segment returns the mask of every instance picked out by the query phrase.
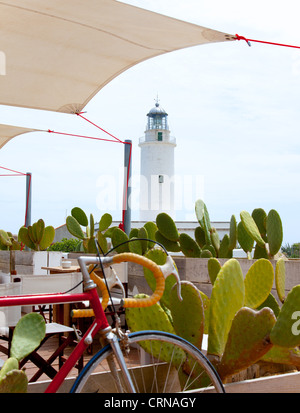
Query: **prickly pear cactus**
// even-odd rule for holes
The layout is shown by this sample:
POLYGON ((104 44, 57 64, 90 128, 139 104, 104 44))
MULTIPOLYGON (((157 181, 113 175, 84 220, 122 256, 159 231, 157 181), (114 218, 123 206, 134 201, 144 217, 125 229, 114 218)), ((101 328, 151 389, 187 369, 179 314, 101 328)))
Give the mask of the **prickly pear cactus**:
POLYGON ((230 239, 228 235, 229 234, 225 234, 222 240, 220 245, 219 254, 218 256, 221 258, 229 258, 230 251, 229 248, 230 243, 230 239))
POLYGON ((202 227, 201 226, 197 226, 199 227, 196 227, 194 233, 195 239, 201 249, 203 248, 203 247, 206 243, 205 237, 205 233, 202 227))
POLYGON ((183 299, 181 302, 178 298, 176 285, 173 287, 170 293, 169 306, 171 312, 173 324, 176 334, 190 342, 201 350, 204 328, 204 310, 201 295, 197 288, 191 283, 187 281, 181 281, 181 295, 183 299), (193 322, 189 322, 189 320, 193 320, 193 322))
POLYGON ((115 247, 117 247, 116 250, 119 253, 125 252, 129 252, 129 246, 127 242, 129 239, 126 233, 119 228, 115 228, 112 233, 112 238, 111 236, 112 244, 115 247), (126 243, 122 245, 119 245, 123 243, 126 243))
POLYGON ((179 241, 174 241, 170 240, 163 236, 163 235, 158 229, 155 234, 155 240, 164 246, 167 250, 167 251, 174 252, 180 252, 181 250, 181 248, 178 242, 179 241))
POLYGON ((45 223, 41 218, 31 226, 25 227, 21 227, 18 234, 18 240, 29 248, 36 251, 41 251, 46 250, 50 246, 54 239, 55 235, 55 230, 53 226, 49 226, 45 227, 45 223))
POLYGON ((20 250, 21 248, 21 243, 15 240, 12 233, 11 232, 7 232, 3 230, 0 230, 0 250, 20 250))
POLYGON ((13 357, 9 357, 5 362, 3 366, 0 371, 0 383, 1 381, 9 371, 14 370, 18 370, 19 368, 19 363, 17 359, 13 357))
MULTIPOLYGON (((150 221, 144 224, 144 228, 146 229, 148 236, 148 238, 155 241, 155 234, 158 229, 155 223, 150 221)), ((156 244, 154 243, 149 242, 149 248, 151 248, 156 244)))
POLYGON ((27 392, 28 384, 28 380, 26 375, 24 371, 22 370, 10 370, 4 377, 0 382, 0 393, 25 393, 27 392))
POLYGON ((273 345, 273 346, 261 359, 262 361, 270 363, 274 363, 290 365, 300 368, 300 350, 297 348, 293 348, 291 349, 273 345))
POLYGON ((221 268, 221 265, 217 258, 211 257, 208 261, 207 265, 208 267, 208 272, 212 286, 214 283, 221 268))
POLYGON ((223 380, 228 376, 243 370, 251 364, 256 362, 272 348, 272 343, 270 342, 269 335, 276 321, 274 313, 269 308, 264 308, 260 311, 256 311, 246 307, 243 307, 238 311, 233 320, 226 344, 224 352, 222 356, 221 362, 218 366, 218 372, 223 380))
POLYGON ((0 393, 27 393, 28 380, 24 371, 19 369, 19 361, 21 360, 37 348, 45 335, 45 322, 43 317, 37 313, 30 313, 21 318, 14 329, 11 348, 9 357, 4 364, 0 372, 0 393))
POLYGON ((248 271, 245 277, 245 306, 249 307, 254 309, 258 307, 266 300, 270 293, 273 285, 274 277, 274 272, 273 267, 270 261, 265 259, 261 259, 254 262, 248 271))
POLYGON ((244 227, 247 232, 260 246, 264 247, 265 245, 265 241, 264 241, 254 220, 250 214, 246 211, 241 211, 240 216, 242 224, 243 222, 244 227))
POLYGON ((255 309, 258 310, 259 310, 265 307, 271 308, 277 318, 278 317, 280 310, 279 304, 278 303, 276 299, 273 295, 274 294, 270 293, 266 300, 259 306, 255 309))
POLYGON ((249 235, 244 226, 242 222, 239 222, 238 226, 237 227, 238 241, 241 247, 245 252, 247 254, 248 258, 251 258, 251 252, 253 248, 254 244, 254 239, 249 235))
POLYGON ((244 280, 242 271, 239 262, 234 259, 229 259, 223 266, 219 272, 214 284, 212 291, 210 302, 209 330, 208 343, 208 353, 214 355, 221 357, 223 353, 232 321, 236 313, 244 304, 245 292, 244 280))
MULTIPOLYGON (((170 320, 166 313, 158 303, 150 307, 138 308, 126 308, 125 313, 127 325, 131 331, 156 330, 167 332, 175 334, 174 328, 170 321, 170 320)), ((184 352, 181 349, 177 348, 170 344, 166 343, 162 344, 158 342, 157 343, 144 341, 146 342, 139 343, 145 351, 152 354, 161 361, 170 362, 171 360, 175 367, 181 366, 186 357, 184 352)), ((143 294, 139 294, 134 297, 137 298, 144 298, 149 296, 143 294)))
POLYGON ((285 276, 286 278, 285 269, 285 262, 283 258, 281 258, 276 262, 275 273, 275 283, 277 291, 278 296, 281 302, 283 303, 285 299, 285 276))
POLYGON ((266 223, 267 215, 263 208, 257 208, 252 211, 252 217, 254 220, 257 226, 262 237, 265 241, 267 240, 266 235, 267 230, 266 229, 266 223))
POLYGON ((271 256, 275 256, 278 252, 280 250, 283 238, 283 234, 282 223, 279 215, 278 212, 273 209, 271 210, 270 210, 267 217, 266 222, 267 237, 269 246, 269 251, 271 256))
POLYGON ((189 257, 200 258, 201 250, 197 243, 187 234, 183 233, 179 235, 179 243, 182 251, 186 257, 189 257))
POLYGON ((85 239, 85 235, 79 223, 76 219, 76 218, 72 216, 68 216, 66 219, 66 223, 68 231, 74 236, 82 240, 85 239))
POLYGON ((16 326, 14 330, 11 346, 10 355, 20 361, 38 347, 45 335, 45 330, 46 330, 44 318, 40 314, 36 313, 29 313, 20 319, 16 326))
POLYGON ((297 285, 290 291, 283 305, 277 318, 277 321, 270 334, 271 342, 275 345, 283 347, 291 348, 296 347, 300 345, 300 311, 299 307, 300 299, 300 285, 297 285))
POLYGON ((161 213, 157 215, 156 220, 156 224, 159 232, 167 239, 174 242, 178 241, 179 237, 179 234, 174 221, 173 220, 168 214, 164 213, 161 213))
POLYGON ((230 223, 229 240, 229 245, 228 249, 232 251, 232 250, 236 248, 237 240, 237 225, 236 218, 233 214, 231 217, 230 223))

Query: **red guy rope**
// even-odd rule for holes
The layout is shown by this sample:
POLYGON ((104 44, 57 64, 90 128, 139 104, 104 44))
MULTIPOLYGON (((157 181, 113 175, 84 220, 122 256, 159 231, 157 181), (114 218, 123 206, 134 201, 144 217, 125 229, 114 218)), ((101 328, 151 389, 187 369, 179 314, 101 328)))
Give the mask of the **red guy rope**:
POLYGON ((272 45, 281 46, 285 47, 296 48, 300 49, 300 46, 291 45, 287 44, 283 44, 279 43, 265 41, 252 39, 245 38, 244 36, 241 36, 237 34, 235 36, 237 41, 238 40, 242 40, 246 41, 246 43, 250 46, 251 46, 250 42, 255 42, 272 45))
POLYGON ((89 136, 73 134, 61 132, 59 132, 48 129, 48 132, 58 134, 82 138, 97 140, 109 142, 126 144, 130 144, 129 160, 126 181, 126 186, 124 194, 123 205, 122 217, 122 221, 119 226, 124 232, 125 209, 128 191, 130 171, 131 164, 132 144, 133 143, 129 142, 122 141, 93 122, 88 119, 81 114, 85 112, 79 112, 81 113, 76 113, 77 116, 90 123, 114 139, 110 139, 98 138, 89 136))

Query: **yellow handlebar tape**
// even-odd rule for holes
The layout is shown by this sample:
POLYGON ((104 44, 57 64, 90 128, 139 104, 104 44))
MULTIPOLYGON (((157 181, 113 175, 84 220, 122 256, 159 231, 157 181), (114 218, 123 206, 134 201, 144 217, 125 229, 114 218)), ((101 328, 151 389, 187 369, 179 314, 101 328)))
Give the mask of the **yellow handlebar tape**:
MULTIPOLYGON (((124 298, 122 306, 125 308, 150 307, 159 301, 162 296, 164 292, 165 284, 165 279, 163 274, 159 266, 154 262, 143 256, 131 253, 121 253, 113 256, 113 262, 115 264, 128 261, 136 263, 149 269, 153 274, 156 280, 156 289, 150 297, 140 299, 130 298, 124 298)), ((104 311, 109 301, 109 294, 107 290, 105 282, 98 276, 93 272, 91 274, 91 278, 97 285, 100 289, 103 297, 102 306, 104 311)), ((86 317, 90 317, 94 316, 94 311, 91 309, 81 309, 79 310, 73 310, 71 315, 75 318, 86 317)), ((91 267, 88 269, 91 270, 91 267)))
MULTIPOLYGON (((99 288, 101 292, 102 296, 102 303, 101 303, 103 310, 105 310, 108 304, 109 300, 109 294, 105 284, 104 280, 100 277, 93 271, 90 275, 91 278, 96 284, 99 288)), ((76 318, 94 317, 94 311, 91 309, 75 309, 71 311, 71 317, 76 318)), ((91 271, 93 267, 92 264, 89 268, 89 271, 91 271)))
POLYGON ((163 274, 159 266, 154 262, 143 256, 131 253, 121 253, 113 256, 113 263, 119 263, 128 261, 136 263, 145 267, 149 269, 153 274, 156 280, 156 288, 152 295, 149 297, 141 299, 129 298, 123 298, 123 307, 125 308, 148 307, 153 305, 160 300, 164 292, 165 284, 165 279, 163 274))

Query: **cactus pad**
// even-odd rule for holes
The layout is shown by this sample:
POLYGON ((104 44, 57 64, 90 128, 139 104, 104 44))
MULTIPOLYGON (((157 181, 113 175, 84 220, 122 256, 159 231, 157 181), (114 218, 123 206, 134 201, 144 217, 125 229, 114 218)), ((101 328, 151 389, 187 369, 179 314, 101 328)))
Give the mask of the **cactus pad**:
POLYGON ((277 321, 271 332, 270 337, 273 344, 283 347, 292 348, 300 345, 300 324, 299 320, 300 316, 300 285, 297 285, 290 291, 284 303, 278 316, 277 321))
POLYGON ((220 241, 218 233, 216 229, 212 227, 210 232, 211 240, 213 246, 216 252, 218 252, 220 248, 220 241))
POLYGON ((88 219, 85 213, 82 209, 78 207, 74 207, 71 211, 71 215, 76 219, 79 224, 85 227, 89 226, 88 225, 88 219))
MULTIPOLYGON (((157 227, 155 223, 151 221, 145 223, 144 227, 146 230, 148 234, 148 238, 152 240, 155 240, 155 234, 157 230, 157 227)), ((155 244, 153 243, 149 243, 149 248, 152 248, 155 244)))
POLYGON ((201 251, 199 246, 188 234, 182 233, 179 237, 179 241, 181 249, 183 253, 186 257, 189 257, 200 258, 201 251))
POLYGON ((252 237, 249 235, 244 226, 242 222, 239 222, 237 229, 238 241, 242 249, 248 254, 252 251, 254 245, 254 241, 252 237))
POLYGON ((228 257, 230 241, 228 234, 225 234, 221 242, 219 252, 219 257, 222 258, 226 258, 228 257))
POLYGON ((99 225, 99 231, 103 231, 107 230, 112 223, 112 216, 108 213, 104 213, 106 214, 103 214, 100 220, 99 225))
POLYGON ((28 380, 26 375, 24 371, 22 370, 12 370, 1 380, 0 385, 0 393, 27 393, 28 384, 28 380))
POLYGON ((269 247, 270 254, 273 256, 280 250, 283 238, 283 234, 282 223, 279 215, 278 212, 273 209, 269 211, 266 222, 267 235, 269 247))
POLYGON ((254 220, 250 214, 246 211, 241 211, 240 216, 242 222, 246 231, 260 246, 264 247, 265 245, 265 241, 264 241, 254 220))
POLYGON ((221 363, 218 367, 218 371, 222 379, 227 376, 238 372, 259 360, 262 356, 268 352, 272 346, 272 344, 269 339, 270 332, 276 321, 275 317, 271 309, 265 308, 259 311, 255 311, 249 308, 243 307, 237 313, 233 320, 223 356, 222 355, 221 363))
POLYGON ((37 348, 40 344, 45 335, 45 323, 44 319, 40 314, 36 313, 29 313, 20 319, 16 326, 14 330, 11 346, 10 355, 20 361, 21 360, 37 348))
POLYGON ((83 240, 85 237, 85 235, 80 225, 76 219, 72 216, 68 216, 66 219, 66 223, 68 231, 74 236, 78 238, 83 240))
POLYGON ((19 368, 19 363, 17 359, 13 357, 9 357, 5 362, 0 371, 0 381, 4 378, 7 373, 12 370, 18 370, 19 368))
POLYGON ((208 272, 210 279, 212 285, 214 285, 215 280, 221 268, 221 264, 220 263, 216 258, 212 257, 208 260, 207 267, 208 265, 208 272))
POLYGON ((244 304, 245 289, 243 275, 239 262, 235 259, 229 259, 223 266, 219 272, 214 284, 212 291, 210 302, 209 328, 208 345, 208 353, 214 355, 221 356, 223 353, 232 321, 236 313, 244 304))
POLYGON ((39 244, 39 249, 43 251, 44 250, 45 250, 50 246, 54 239, 55 235, 55 230, 53 226, 48 226, 44 228, 43 236, 39 244))
POLYGON ((236 218, 233 214, 231 217, 230 223, 229 240, 229 249, 232 250, 235 248, 236 248, 237 238, 237 225, 236 218))
POLYGON ((117 226, 113 231, 112 233, 112 237, 111 238, 113 247, 116 247, 116 251, 119 253, 125 252, 129 252, 129 248, 128 243, 123 244, 118 247, 118 245, 129 240, 129 239, 126 233, 119 228, 117 226))
POLYGON ((196 287, 191 283, 187 281, 181 281, 181 295, 183 299, 181 302, 178 298, 176 286, 171 289, 170 296, 170 303, 169 307, 171 311, 173 321, 173 325, 177 335, 185 339, 200 349, 201 349, 204 327, 204 309, 200 293, 196 287))
POLYGON ((269 260, 261 259, 254 262, 248 271, 245 277, 245 306, 255 309, 259 306, 266 300, 270 293, 273 285, 274 277, 274 272, 273 267, 269 260))
POLYGON ((167 250, 168 251, 173 252, 177 252, 181 251, 181 249, 179 243, 176 241, 172 241, 164 237, 162 233, 158 230, 155 234, 155 240, 157 241, 164 246, 167 250))
MULTIPOLYGON (((157 303, 151 307, 137 308, 126 308, 125 313, 127 325, 132 332, 144 330, 156 330, 163 331, 175 334, 175 331, 167 315, 160 305, 157 303)), ((174 347, 172 344, 146 341, 139 343, 145 351, 154 354, 159 360, 169 362, 171 359, 175 366, 180 366, 185 358, 185 354, 181 349, 174 347), (173 354, 175 349, 175 354, 173 354)), ((134 297, 137 298, 144 298, 149 296, 143 294, 139 294, 134 297)))
POLYGON ((284 259, 280 258, 276 263, 275 272, 275 283, 277 291, 278 296, 281 302, 283 303, 285 299, 285 263, 284 259))
POLYGON ((196 201, 195 206, 195 211, 197 219, 200 225, 204 231, 205 235, 206 244, 210 244, 211 243, 211 239, 210 235, 211 225, 208 211, 206 206, 202 199, 200 199, 196 201))
POLYGON ((156 220, 156 224, 158 229, 163 236, 167 239, 174 242, 178 241, 179 237, 179 234, 174 221, 173 220, 168 214, 164 213, 161 213, 157 215, 156 220))
POLYGON ((133 236, 130 240, 132 241, 129 243, 128 244, 130 252, 140 255, 142 255, 143 254, 142 245, 138 238, 134 237, 133 236))
POLYGON ((206 243, 205 237, 205 233, 202 227, 201 226, 197 226, 199 227, 196 227, 194 233, 196 242, 197 242, 200 247, 200 248, 204 248, 203 247, 206 243))
POLYGON ((270 293, 266 300, 259 306, 255 309, 258 310, 259 310, 265 307, 269 307, 274 313, 277 318, 280 311, 280 308, 277 301, 274 296, 270 293))
POLYGON ((266 221, 267 215, 265 211, 261 208, 257 208, 252 211, 252 217, 254 220, 256 224, 263 239, 266 240, 266 221))
POLYGON ((270 363, 274 363, 290 365, 295 366, 299 368, 300 366, 300 350, 296 348, 290 349, 282 347, 277 346, 273 346, 261 359, 262 361, 270 363))

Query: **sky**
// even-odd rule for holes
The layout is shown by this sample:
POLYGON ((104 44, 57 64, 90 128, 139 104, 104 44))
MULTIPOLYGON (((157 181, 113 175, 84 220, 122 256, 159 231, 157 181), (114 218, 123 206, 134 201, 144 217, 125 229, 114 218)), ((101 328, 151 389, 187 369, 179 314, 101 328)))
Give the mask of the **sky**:
MULTIPOLYGON (((299 186, 300 180, 299 98, 300 94, 300 49, 275 46, 252 42, 250 48, 243 40, 232 42, 201 45, 162 55, 139 64, 120 75, 103 88, 84 109, 87 118, 121 140, 130 139, 133 145, 132 160, 132 220, 138 219, 138 181, 140 162, 139 138, 144 136, 148 112, 154 105, 158 95, 160 105, 167 111, 171 134, 177 141, 175 152, 175 174, 177 178, 176 207, 176 219, 195 221, 194 204, 199 197, 205 201, 212 221, 229 221, 233 213, 239 222, 240 211, 245 210, 251 213, 254 208, 277 209, 283 224, 283 244, 300 242, 299 186)), ((122 213, 124 145, 39 132, 35 132, 15 137, 0 150, 0 166, 26 173, 32 172, 32 223, 43 217, 46 224, 56 227, 63 225, 72 208, 79 205, 98 222, 103 213, 110 212, 115 220, 121 220, 122 213)), ((295 0, 278 1, 254 0, 250 2, 213 0, 133 0, 124 2, 209 28, 254 39, 300 46, 300 31, 298 21, 300 3, 295 0)), ((72 115, 0 106, 0 123, 107 138, 107 136, 84 120, 72 115)), ((25 177, 0 177, 0 228, 15 233, 24 223, 26 186, 25 177)))

